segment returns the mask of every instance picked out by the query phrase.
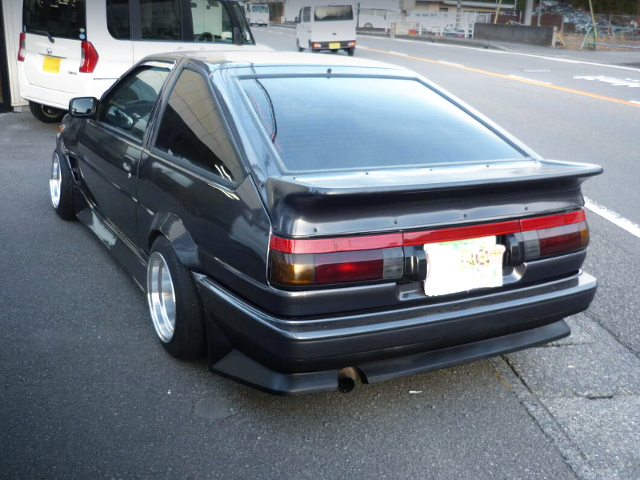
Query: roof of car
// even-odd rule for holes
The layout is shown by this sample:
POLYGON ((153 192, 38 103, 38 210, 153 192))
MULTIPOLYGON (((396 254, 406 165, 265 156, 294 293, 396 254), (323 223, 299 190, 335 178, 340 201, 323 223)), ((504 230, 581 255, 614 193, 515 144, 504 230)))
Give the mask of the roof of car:
POLYGON ((407 72, 405 68, 381 62, 345 56, 304 53, 247 50, 247 51, 236 50, 232 51, 197 51, 174 53, 170 56, 185 57, 212 65, 227 66, 231 64, 250 64, 254 66, 333 66, 373 68, 388 69, 407 72))

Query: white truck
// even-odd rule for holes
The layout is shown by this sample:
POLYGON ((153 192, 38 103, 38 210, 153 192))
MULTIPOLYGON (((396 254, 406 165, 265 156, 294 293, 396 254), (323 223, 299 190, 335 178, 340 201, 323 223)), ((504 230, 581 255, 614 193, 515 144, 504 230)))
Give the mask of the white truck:
POLYGON ((269 22, 269 9, 268 5, 264 4, 247 4, 247 21, 251 26, 255 25, 260 26, 268 26, 269 22))
POLYGON ((344 50, 351 56, 355 54, 356 42, 356 10, 354 6, 349 4, 338 5, 332 4, 320 6, 305 6, 301 8, 299 15, 296 19, 297 46, 299 51, 307 49, 311 52, 318 52, 322 50, 329 50, 333 51, 344 50))

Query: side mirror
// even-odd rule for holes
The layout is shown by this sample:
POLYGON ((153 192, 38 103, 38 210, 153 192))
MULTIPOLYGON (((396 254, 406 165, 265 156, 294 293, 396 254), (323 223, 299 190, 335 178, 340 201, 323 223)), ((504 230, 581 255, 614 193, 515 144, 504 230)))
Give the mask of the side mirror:
POLYGON ((299 17, 295 17, 295 23, 300 23, 300 21, 299 17))
POLYGON ((74 98, 70 101, 69 108, 69 113, 72 117, 79 118, 91 118, 95 116, 99 103, 97 99, 93 97, 82 97, 78 98, 74 98))

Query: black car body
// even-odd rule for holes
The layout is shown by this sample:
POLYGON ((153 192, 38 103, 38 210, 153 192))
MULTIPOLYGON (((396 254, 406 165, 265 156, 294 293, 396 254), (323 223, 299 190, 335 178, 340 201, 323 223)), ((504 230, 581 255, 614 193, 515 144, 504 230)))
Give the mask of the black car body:
POLYGON ((157 334, 169 353, 187 359, 207 352, 210 370, 273 393, 291 394, 351 389, 357 377, 367 383, 428 371, 546 343, 571 333, 562 318, 587 309, 595 294, 596 280, 581 270, 589 241, 580 183, 603 170, 599 166, 544 160, 475 111, 409 70, 384 64, 319 55, 267 53, 197 53, 148 57, 133 68, 100 99, 74 99, 57 140, 51 183, 53 203, 62 218, 80 218, 114 252, 147 294, 157 334), (425 279, 438 259, 424 246, 479 237, 494 239, 500 252, 499 284, 488 287, 426 295, 425 279))

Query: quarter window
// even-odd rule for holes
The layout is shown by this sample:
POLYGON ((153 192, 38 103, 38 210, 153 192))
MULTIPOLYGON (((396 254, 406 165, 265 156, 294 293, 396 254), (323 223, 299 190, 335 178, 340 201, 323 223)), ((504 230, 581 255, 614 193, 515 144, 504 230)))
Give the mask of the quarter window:
POLYGON ((118 39, 130 39, 129 0, 107 0, 107 24, 108 30, 112 37, 118 39))
POLYGON ((231 20, 228 12, 224 5, 219 0, 192 0, 190 4, 193 28, 193 40, 197 42, 212 42, 233 43, 233 30, 231 20))
POLYGON ((188 70, 184 70, 175 85, 161 121, 156 142, 156 148, 171 155, 184 159, 195 165, 211 172, 230 182, 240 177, 241 168, 227 134, 208 85, 208 80, 198 73, 188 70))
POLYGON ((149 40, 164 40, 168 41, 175 40, 181 40, 182 36, 181 29, 181 12, 180 8, 181 0, 140 0, 140 10, 142 33, 142 38, 149 40))
POLYGON ((146 131, 150 115, 161 88, 169 72, 169 68, 154 66, 142 66, 121 81, 109 95, 106 100, 101 115, 101 121, 125 131, 141 141, 146 131))

